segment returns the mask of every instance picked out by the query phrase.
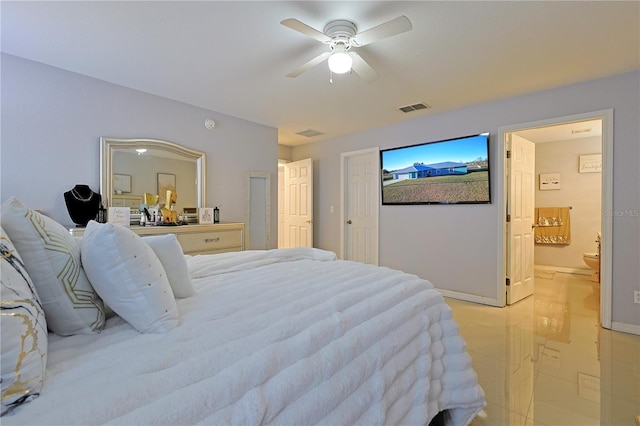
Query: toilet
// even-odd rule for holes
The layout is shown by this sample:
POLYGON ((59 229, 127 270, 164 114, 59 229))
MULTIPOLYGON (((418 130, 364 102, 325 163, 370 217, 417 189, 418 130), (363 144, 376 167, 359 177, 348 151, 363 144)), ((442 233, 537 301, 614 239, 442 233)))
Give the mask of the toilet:
POLYGON ((592 269, 591 280, 594 282, 600 282, 599 275, 599 263, 600 265, 598 253, 584 253, 583 256, 584 263, 592 269))
POLYGON ((599 283, 600 281, 600 256, 601 238, 601 234, 599 231, 596 238, 597 252, 595 253, 583 253, 583 260, 586 265, 589 266, 592 271, 591 277, 591 281, 599 283))

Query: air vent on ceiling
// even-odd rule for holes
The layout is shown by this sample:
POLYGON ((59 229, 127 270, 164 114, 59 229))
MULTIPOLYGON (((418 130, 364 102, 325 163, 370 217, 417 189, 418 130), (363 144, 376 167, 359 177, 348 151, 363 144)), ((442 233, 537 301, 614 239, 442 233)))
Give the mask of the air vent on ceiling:
POLYGON ((323 133, 316 130, 310 129, 305 130, 300 132, 295 133, 297 134, 308 138, 318 136, 323 134, 323 133))
POLYGON ((407 113, 414 111, 426 109, 430 108, 429 106, 424 103, 419 103, 411 105, 405 106, 399 108, 402 112, 407 113))

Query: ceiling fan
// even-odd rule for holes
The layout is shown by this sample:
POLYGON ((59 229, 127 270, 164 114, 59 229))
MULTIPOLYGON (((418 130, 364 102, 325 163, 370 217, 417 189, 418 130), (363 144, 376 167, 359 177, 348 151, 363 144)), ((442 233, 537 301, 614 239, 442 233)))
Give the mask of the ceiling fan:
POLYGON ((335 20, 328 23, 325 27, 323 33, 295 19, 288 19, 281 21, 281 24, 328 45, 330 50, 315 57, 297 69, 288 73, 287 77, 295 78, 323 61, 328 60, 329 69, 335 74, 342 74, 352 70, 367 82, 373 81, 378 75, 373 69, 354 49, 413 29, 412 24, 406 16, 401 16, 359 33, 356 24, 348 20, 335 20))

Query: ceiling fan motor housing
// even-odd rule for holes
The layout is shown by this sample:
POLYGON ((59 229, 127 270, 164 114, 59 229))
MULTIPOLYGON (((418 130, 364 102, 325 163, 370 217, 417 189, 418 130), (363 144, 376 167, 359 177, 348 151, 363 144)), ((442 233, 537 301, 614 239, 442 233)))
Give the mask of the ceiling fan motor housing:
POLYGON ((350 46, 352 38, 356 35, 357 31, 357 26, 353 22, 346 20, 335 20, 330 22, 325 26, 324 31, 325 34, 332 39, 329 45, 333 46, 338 43, 342 43, 346 46, 350 46))

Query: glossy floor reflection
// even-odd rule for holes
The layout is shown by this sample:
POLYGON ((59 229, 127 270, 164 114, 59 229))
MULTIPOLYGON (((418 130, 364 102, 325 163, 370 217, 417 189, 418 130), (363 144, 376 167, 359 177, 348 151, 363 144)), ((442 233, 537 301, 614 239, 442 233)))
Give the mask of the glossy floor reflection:
POLYGON ((486 394, 487 406, 482 416, 477 417, 470 425, 635 425, 635 419, 640 413, 640 336, 603 329, 599 325, 599 287, 590 281, 587 276, 541 271, 536 274, 535 294, 510 307, 495 308, 448 298, 447 302, 452 308, 481 384, 486 394))

